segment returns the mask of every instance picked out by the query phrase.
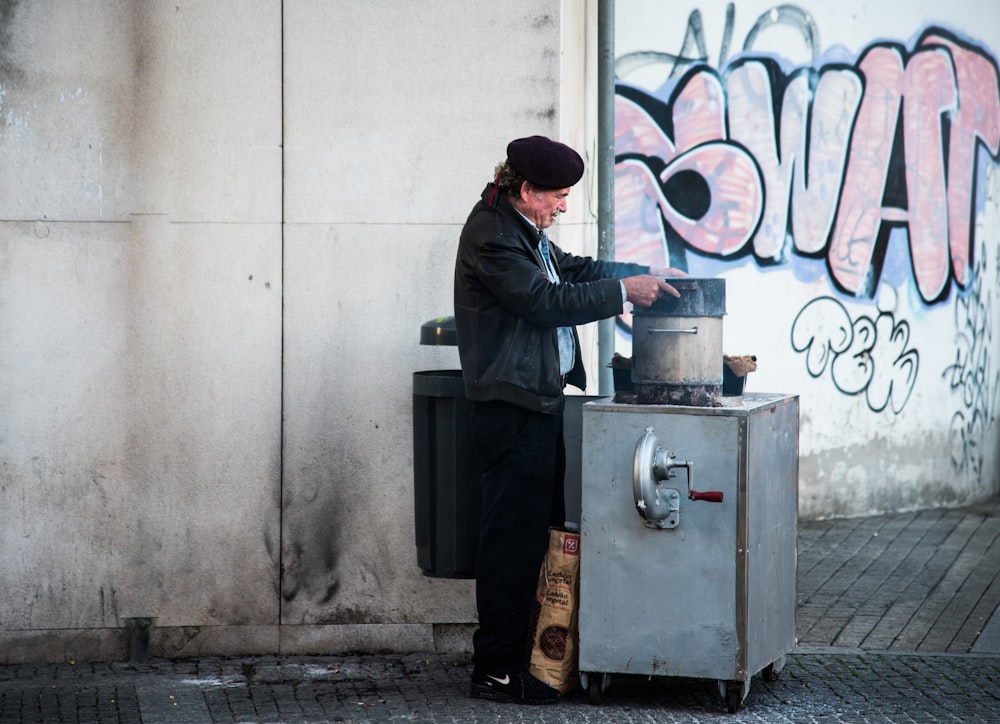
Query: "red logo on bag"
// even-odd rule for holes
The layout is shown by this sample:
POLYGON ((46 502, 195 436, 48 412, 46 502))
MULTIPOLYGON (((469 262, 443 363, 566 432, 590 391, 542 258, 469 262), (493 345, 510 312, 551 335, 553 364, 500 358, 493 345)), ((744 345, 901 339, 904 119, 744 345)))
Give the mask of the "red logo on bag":
POLYGON ((579 555, 579 536, 566 535, 564 539, 563 548, 563 553, 567 555, 579 555))

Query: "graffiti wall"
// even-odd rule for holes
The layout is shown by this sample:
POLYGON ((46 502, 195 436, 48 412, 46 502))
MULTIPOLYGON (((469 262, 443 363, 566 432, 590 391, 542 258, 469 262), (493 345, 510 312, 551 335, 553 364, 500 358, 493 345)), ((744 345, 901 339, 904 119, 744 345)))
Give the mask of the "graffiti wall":
MULTIPOLYGON (((998 490, 1000 348, 994 313, 1000 286, 1000 217, 999 213, 1000 83, 994 43, 976 37, 984 22, 913 18, 874 17, 860 5, 816 17, 807 4, 715 3, 668 11, 654 3, 622 2, 616 16, 615 179, 615 257, 684 269, 695 277, 720 276, 727 278, 726 353, 758 355, 759 369, 748 377, 746 389, 797 393, 801 396, 800 511, 806 516, 852 514, 969 501, 998 490)), ((619 319, 618 351, 629 352, 629 316, 619 319)))

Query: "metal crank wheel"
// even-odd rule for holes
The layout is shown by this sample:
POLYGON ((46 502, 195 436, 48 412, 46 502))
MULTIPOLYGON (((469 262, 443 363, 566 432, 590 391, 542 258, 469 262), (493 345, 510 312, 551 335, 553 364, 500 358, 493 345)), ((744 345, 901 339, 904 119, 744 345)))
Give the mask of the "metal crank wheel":
POLYGON ((736 713, 749 692, 750 686, 749 680, 744 682, 736 681, 728 681, 718 680, 719 693, 723 700, 727 710, 731 714, 736 713))

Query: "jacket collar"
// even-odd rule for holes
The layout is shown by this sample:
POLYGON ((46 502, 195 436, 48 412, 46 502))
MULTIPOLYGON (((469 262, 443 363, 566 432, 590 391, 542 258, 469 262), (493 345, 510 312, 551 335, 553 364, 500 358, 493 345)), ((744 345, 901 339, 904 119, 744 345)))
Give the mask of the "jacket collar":
POLYGON ((532 247, 537 249, 542 237, 542 231, 537 228, 535 224, 514 207, 506 196, 498 192, 495 182, 489 182, 482 193, 482 200, 488 206, 522 224, 526 231, 526 235, 532 247))

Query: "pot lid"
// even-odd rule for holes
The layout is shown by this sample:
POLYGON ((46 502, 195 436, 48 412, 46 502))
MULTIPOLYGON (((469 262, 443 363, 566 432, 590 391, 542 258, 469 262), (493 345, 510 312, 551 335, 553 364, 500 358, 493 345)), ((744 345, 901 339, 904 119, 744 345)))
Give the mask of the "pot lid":
POLYGON ((665 280, 680 292, 679 299, 666 294, 648 308, 634 307, 633 314, 637 316, 674 316, 687 317, 722 316, 726 314, 725 279, 716 278, 673 277, 665 280))

